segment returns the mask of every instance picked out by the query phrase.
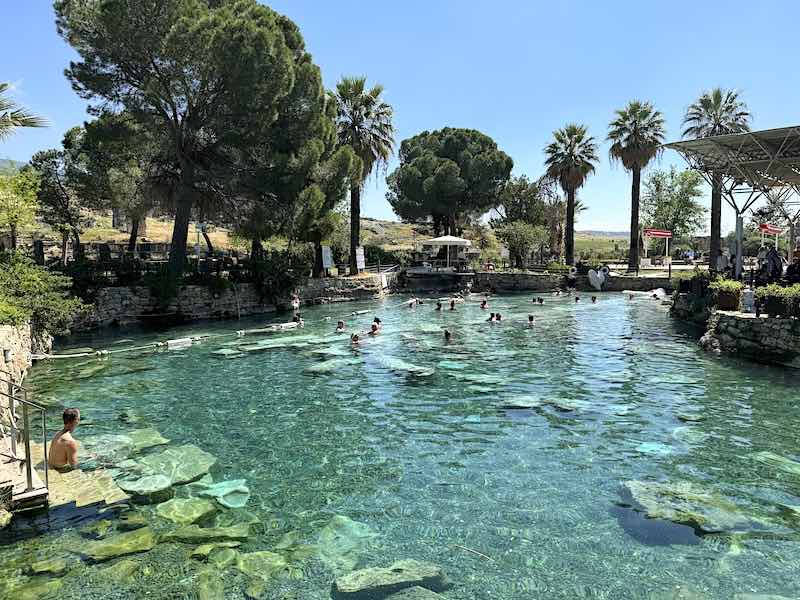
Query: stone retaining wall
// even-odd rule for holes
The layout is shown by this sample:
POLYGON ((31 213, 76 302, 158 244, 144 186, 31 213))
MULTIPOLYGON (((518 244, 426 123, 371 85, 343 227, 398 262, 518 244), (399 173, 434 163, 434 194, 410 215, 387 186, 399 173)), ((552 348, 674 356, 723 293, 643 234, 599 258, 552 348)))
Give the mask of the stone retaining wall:
MULTIPOLYGON (((12 373, 13 382, 20 383, 23 379, 27 370, 31 363, 32 343, 31 328, 27 325, 18 327, 12 326, 0 326, 0 370, 12 373), (11 360, 6 362, 4 350, 11 350, 11 360)), ((4 373, 0 373, 0 382, 7 382, 7 377, 4 373)))
MULTIPOLYGON (((475 274, 474 285, 474 291, 482 291, 493 289, 500 291, 536 291, 540 292, 549 291, 565 285, 566 279, 563 274, 541 273, 514 273, 492 272, 480 272, 475 274)), ((616 276, 606 280, 603 287, 603 291, 613 291, 618 292, 626 290, 639 291, 647 291, 658 288, 664 288, 668 293, 675 287, 669 278, 656 277, 616 276)), ((577 289, 584 291, 590 291, 594 290, 586 276, 577 276, 575 282, 577 289)))
POLYGON ((758 361, 800 368, 800 320, 789 318, 757 317, 753 314, 727 311, 713 311, 709 317, 707 330, 700 341, 701 347, 713 352, 739 356, 758 361))
POLYGON ((672 305, 670 309, 670 316, 677 319, 706 327, 710 314, 708 305, 703 302, 697 302, 692 295, 685 293, 675 293, 672 299, 672 305))
MULTIPOLYGON (((290 298, 281 299, 277 306, 262 299, 253 284, 240 284, 216 293, 206 286, 191 285, 182 287, 175 299, 165 306, 159 306, 157 298, 152 295, 149 288, 142 286, 102 288, 97 294, 91 311, 77 320, 72 327, 72 331, 83 331, 105 326, 132 324, 151 317, 175 315, 186 321, 210 319, 220 319, 268 313, 290 307, 290 298)), ((369 275, 353 278, 330 278, 309 280, 298 290, 302 305, 369 299, 382 295, 396 283, 396 273, 385 274, 386 289, 380 275, 369 275)))

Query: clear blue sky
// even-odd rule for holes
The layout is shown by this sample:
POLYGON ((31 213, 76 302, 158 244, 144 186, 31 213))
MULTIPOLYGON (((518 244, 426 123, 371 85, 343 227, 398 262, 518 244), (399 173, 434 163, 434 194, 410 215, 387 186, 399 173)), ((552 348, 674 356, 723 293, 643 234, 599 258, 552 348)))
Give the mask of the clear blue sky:
MULTIPOLYGON (((601 165, 580 194, 590 209, 581 215, 577 229, 628 230, 630 180, 622 168, 609 165, 604 137, 613 110, 636 98, 651 101, 666 115, 669 140, 678 138, 683 110, 704 89, 718 85, 739 88, 754 115, 754 128, 768 128, 800 123, 800 84, 796 27, 800 19, 800 1, 745 1, 599 2, 595 0, 550 2, 527 0, 409 0, 386 2, 359 0, 279 0, 268 4, 296 21, 330 88, 342 74, 363 75, 386 86, 386 98, 395 108, 398 141, 424 130, 452 126, 476 128, 491 136, 515 160, 515 173, 537 177, 543 170, 543 149, 554 129, 570 121, 584 122, 601 142, 601 165)), ((86 120, 85 105, 72 91, 62 73, 73 53, 56 34, 50 0, 9 1, 0 28, 1 79, 15 83, 17 100, 49 118, 53 126, 43 131, 25 131, 0 144, 0 156, 25 161, 37 150, 58 145, 65 130, 86 120)), ((363 215, 393 218, 382 177, 367 184, 363 215)), ((661 168, 681 160, 670 151, 660 161, 661 168)), ((732 211, 724 211, 723 230, 733 228, 732 211)))

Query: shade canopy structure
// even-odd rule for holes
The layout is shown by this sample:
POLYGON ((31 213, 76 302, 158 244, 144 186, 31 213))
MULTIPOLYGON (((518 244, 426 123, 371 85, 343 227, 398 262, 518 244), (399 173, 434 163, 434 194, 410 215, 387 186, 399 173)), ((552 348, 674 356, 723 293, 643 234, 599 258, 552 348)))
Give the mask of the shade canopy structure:
POLYGON ((453 236, 448 235, 430 239, 424 242, 424 245, 438 247, 447 247, 447 268, 450 264, 450 247, 467 247, 471 246, 471 241, 466 239, 453 236))
POLYGON ((448 235, 430 239, 424 242, 425 245, 438 246, 457 246, 462 247, 471 245, 471 241, 463 238, 448 235))
POLYGON ((710 184, 718 183, 721 187, 725 200, 736 212, 736 234, 737 242, 736 275, 741 277, 742 261, 743 215, 760 199, 766 200, 767 208, 787 221, 789 228, 789 259, 794 251, 795 225, 800 223, 800 125, 759 131, 707 137, 670 143, 663 146, 679 152, 691 167, 701 173, 710 184))

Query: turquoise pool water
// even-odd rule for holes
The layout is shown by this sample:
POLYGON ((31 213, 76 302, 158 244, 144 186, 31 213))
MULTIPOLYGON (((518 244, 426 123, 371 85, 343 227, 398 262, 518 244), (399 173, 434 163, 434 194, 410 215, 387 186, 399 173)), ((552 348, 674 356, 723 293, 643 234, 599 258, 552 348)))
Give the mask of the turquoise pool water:
MULTIPOLYGON (((379 566, 407 557, 440 564, 454 585, 442 595, 447 599, 612 598, 730 598, 746 592, 800 596, 800 507, 800 474, 752 458, 763 451, 796 461, 800 453, 798 373, 707 355, 696 346, 696 333, 673 322, 658 303, 604 293, 597 304, 546 295, 544 306, 532 305, 528 294, 492 298, 491 310, 503 313, 503 323, 491 325, 476 301, 437 313, 431 300, 410 310, 399 299, 308 308, 302 331, 255 338, 215 338, 176 352, 118 354, 104 361, 78 359, 37 365, 27 380, 37 399, 51 406, 53 428, 63 406, 79 406, 85 421, 78 438, 153 426, 174 444, 194 444, 217 456, 213 480, 245 479, 252 493, 246 509, 260 522, 240 551, 271 550, 287 531, 313 546, 332 517, 340 514, 369 528, 372 534, 351 553, 359 566, 379 566), (697 536, 691 527, 645 518, 624 494, 624 481, 687 481, 722 496, 762 525, 747 532, 697 536), (336 320, 355 310, 369 311, 346 319, 349 330, 365 330, 375 315, 383 319, 383 334, 352 349, 347 336, 333 336, 336 320), (254 349, 228 359, 215 352, 280 338, 295 346, 254 349), (687 412, 702 420, 686 422, 677 417, 687 412), (452 331, 452 342, 444 343, 442 328, 452 331), (536 325, 527 328, 527 314, 536 315, 536 325)), ((100 566, 75 561, 62 580, 61 598, 195 598, 201 562, 187 557, 192 547, 165 542, 137 558, 143 564, 134 580, 109 582, 96 575, 100 566)), ((85 527, 101 515, 89 509, 61 512, 48 523, 41 520, 2 535, 0 577, 19 578, 25 556, 48 557, 75 545, 85 527)), ((312 554, 289 575, 269 580, 263 598, 328 599, 335 569, 312 554)), ((118 331, 78 340, 76 344, 117 348, 168 337, 220 333, 263 324, 265 319, 188 326, 161 334, 118 331)), ((243 598, 246 580, 231 567, 224 572, 225 598, 243 598)))

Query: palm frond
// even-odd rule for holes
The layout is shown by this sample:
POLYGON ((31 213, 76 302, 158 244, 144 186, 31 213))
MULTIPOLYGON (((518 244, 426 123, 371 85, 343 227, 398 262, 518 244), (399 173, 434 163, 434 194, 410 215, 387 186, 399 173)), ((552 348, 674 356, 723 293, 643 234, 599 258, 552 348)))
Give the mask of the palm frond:
POLYGON ((6 95, 10 89, 9 83, 0 83, 0 140, 7 138, 18 128, 31 128, 44 127, 48 125, 47 120, 42 117, 33 114, 18 105, 10 98, 6 95))

